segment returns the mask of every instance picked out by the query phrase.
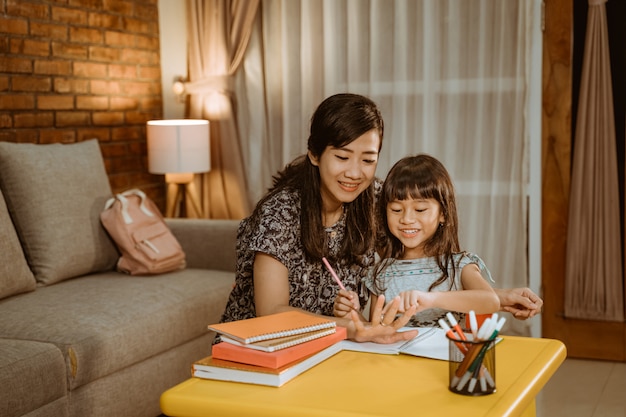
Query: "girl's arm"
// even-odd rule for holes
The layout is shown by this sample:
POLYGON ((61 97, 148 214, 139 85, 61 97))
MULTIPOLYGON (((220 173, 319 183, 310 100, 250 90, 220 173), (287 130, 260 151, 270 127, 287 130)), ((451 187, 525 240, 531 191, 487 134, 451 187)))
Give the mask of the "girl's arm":
POLYGON ((477 265, 472 263, 465 266, 461 272, 461 282, 464 290, 454 291, 431 292, 415 291, 407 291, 400 294, 403 300, 403 304, 405 309, 412 305, 417 305, 417 312, 432 308, 439 308, 447 310, 467 313, 472 309, 478 314, 489 314, 498 311, 500 307, 500 302, 498 296, 488 282, 483 278, 477 265))

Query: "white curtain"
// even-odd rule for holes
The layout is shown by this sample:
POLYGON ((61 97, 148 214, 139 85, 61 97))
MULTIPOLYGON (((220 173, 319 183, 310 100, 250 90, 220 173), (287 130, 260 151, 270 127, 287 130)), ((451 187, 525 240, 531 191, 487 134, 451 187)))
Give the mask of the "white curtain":
MULTIPOLYGON (((371 97, 381 108, 385 121, 385 136, 378 171, 382 179, 393 163, 403 156, 424 152, 441 159, 449 170, 457 186, 462 247, 481 256, 489 267, 499 287, 528 286, 527 238, 528 131, 525 112, 528 89, 532 0, 263 0, 241 71, 236 78, 239 124, 251 201, 257 201, 271 183, 272 175, 296 156, 305 152, 310 118, 317 105, 327 96, 341 92, 359 93, 371 97)), ((508 333, 528 334, 528 323, 509 319, 508 333)))

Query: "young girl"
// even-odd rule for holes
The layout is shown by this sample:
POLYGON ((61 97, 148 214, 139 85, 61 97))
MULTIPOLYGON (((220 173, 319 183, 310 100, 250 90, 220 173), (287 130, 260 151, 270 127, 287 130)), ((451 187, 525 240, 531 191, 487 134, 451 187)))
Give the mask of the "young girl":
MULTIPOLYGON (((422 154, 415 156, 403 158, 392 167, 384 183, 378 206, 378 215, 385 233, 379 241, 378 250, 382 260, 364 281, 371 294, 374 303, 381 294, 388 300, 400 295, 402 301, 399 311, 404 311, 415 305, 418 309, 409 322, 409 326, 437 326, 437 321, 445 316, 448 311, 466 313, 472 310, 480 314, 492 313, 499 310, 500 304, 498 297, 483 275, 491 279, 489 272, 482 261, 477 255, 460 250, 458 238, 458 219, 453 184, 447 171, 441 162, 429 155, 422 154)), ((385 324, 384 317, 370 317, 371 321, 378 319, 385 324)), ((342 304, 348 304, 350 300, 342 300, 342 304)))

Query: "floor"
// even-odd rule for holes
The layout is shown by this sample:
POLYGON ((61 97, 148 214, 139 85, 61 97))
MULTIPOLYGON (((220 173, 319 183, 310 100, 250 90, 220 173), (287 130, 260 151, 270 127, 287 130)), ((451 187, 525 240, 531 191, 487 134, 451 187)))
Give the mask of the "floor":
POLYGON ((626 363, 575 359, 568 358, 559 368, 537 397, 537 417, 626 417, 626 363))

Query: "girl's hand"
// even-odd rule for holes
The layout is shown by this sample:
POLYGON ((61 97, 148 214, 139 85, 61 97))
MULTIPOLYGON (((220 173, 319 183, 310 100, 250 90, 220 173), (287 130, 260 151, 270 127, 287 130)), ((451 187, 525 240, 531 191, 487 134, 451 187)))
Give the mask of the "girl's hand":
POLYGON ((346 317, 353 309, 360 313, 360 304, 358 295, 353 291, 341 290, 339 292, 333 306, 333 313, 335 317, 346 317))
POLYGON ((412 306, 416 306, 416 312, 420 312, 429 308, 430 300, 431 293, 415 290, 408 291, 402 292, 397 296, 401 298, 401 307, 399 308, 399 312, 403 312, 407 310, 412 306))
POLYGON ((355 333, 354 340, 358 342, 373 342, 386 344, 393 343, 404 340, 409 340, 416 336, 418 331, 414 330, 403 332, 398 332, 409 320, 415 314, 416 306, 409 307, 401 316, 395 317, 403 300, 398 297, 394 298, 391 303, 385 306, 384 296, 380 295, 377 299, 375 305, 371 306, 372 310, 372 317, 381 319, 377 320, 373 319, 371 323, 365 322, 355 310, 350 312, 355 329, 355 333))

